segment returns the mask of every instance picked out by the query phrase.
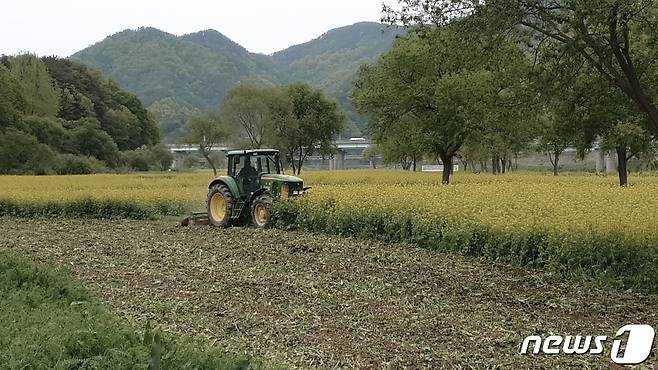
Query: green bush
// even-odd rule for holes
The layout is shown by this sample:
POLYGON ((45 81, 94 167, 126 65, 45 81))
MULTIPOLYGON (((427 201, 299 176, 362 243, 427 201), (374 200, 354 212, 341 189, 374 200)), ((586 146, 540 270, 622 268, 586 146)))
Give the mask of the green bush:
POLYGON ((61 154, 56 157, 55 171, 60 175, 78 175, 98 173, 109 172, 108 168, 100 161, 93 157, 89 157, 70 154, 61 154))
POLYGON ((0 364, 7 369, 222 369, 237 369, 258 368, 262 365, 247 358, 230 355, 205 343, 188 338, 173 339, 170 335, 151 330, 148 325, 145 331, 137 331, 112 314, 85 291, 67 273, 51 267, 37 266, 25 259, 4 251, 0 251, 0 331, 0 364))

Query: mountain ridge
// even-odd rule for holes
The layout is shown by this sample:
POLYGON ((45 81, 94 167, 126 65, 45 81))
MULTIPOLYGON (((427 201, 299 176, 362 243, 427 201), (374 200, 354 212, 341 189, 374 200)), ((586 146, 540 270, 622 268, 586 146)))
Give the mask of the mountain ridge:
POLYGON ((152 27, 142 27, 120 31, 68 57, 101 70, 127 89, 140 97, 146 106, 158 108, 153 111, 162 126, 171 131, 163 130, 163 137, 171 139, 180 133, 181 118, 178 114, 175 122, 161 111, 171 112, 183 107, 191 106, 201 111, 215 109, 227 91, 236 83, 253 82, 271 84, 286 84, 299 81, 308 83, 324 90, 326 94, 338 100, 348 116, 350 132, 361 134, 365 126, 365 119, 354 113, 348 98, 352 80, 361 64, 373 60, 390 47, 397 36, 404 32, 403 28, 387 26, 376 22, 359 22, 354 24, 330 30, 318 37, 307 42, 295 45, 269 55, 251 52, 217 30, 209 29, 178 36, 152 27))

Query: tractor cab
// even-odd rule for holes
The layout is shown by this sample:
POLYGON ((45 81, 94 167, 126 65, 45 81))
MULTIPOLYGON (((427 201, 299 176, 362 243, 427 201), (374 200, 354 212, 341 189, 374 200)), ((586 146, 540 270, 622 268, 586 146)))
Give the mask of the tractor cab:
POLYGON ((260 189, 260 179, 262 175, 281 174, 281 169, 279 152, 275 150, 245 150, 243 151, 232 151, 227 154, 228 160, 228 175, 236 180, 242 194, 254 192, 260 189))
POLYGON ((298 177, 283 175, 279 151, 272 149, 255 149, 253 150, 235 150, 227 153, 228 165, 227 175, 216 178, 209 184, 209 192, 206 205, 209 221, 215 226, 226 227, 240 222, 250 216, 253 224, 257 227, 269 227, 271 208, 275 200, 304 194, 308 188, 304 188, 302 179, 298 177))

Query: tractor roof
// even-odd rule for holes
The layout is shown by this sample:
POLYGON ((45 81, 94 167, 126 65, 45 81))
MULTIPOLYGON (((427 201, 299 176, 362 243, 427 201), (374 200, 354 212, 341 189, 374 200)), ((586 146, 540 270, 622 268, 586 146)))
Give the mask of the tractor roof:
POLYGON ((226 154, 229 156, 242 155, 249 155, 253 154, 260 155, 260 154, 265 155, 270 155, 278 153, 280 151, 273 149, 250 149, 248 150, 236 150, 230 151, 226 154))

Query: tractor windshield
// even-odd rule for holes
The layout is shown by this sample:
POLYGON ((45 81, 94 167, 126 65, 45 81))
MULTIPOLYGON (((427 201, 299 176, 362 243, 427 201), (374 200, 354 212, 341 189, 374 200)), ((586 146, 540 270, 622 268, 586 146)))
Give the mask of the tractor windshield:
POLYGON ((276 174, 280 173, 280 170, 277 156, 273 155, 256 154, 251 156, 251 162, 254 167, 259 174, 276 174))
POLYGON ((277 153, 256 153, 258 152, 246 154, 229 156, 229 176, 252 177, 257 177, 264 174, 279 174, 280 173, 279 157, 277 153))

